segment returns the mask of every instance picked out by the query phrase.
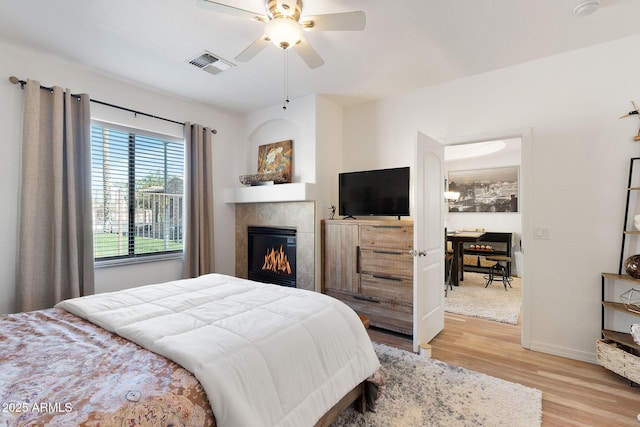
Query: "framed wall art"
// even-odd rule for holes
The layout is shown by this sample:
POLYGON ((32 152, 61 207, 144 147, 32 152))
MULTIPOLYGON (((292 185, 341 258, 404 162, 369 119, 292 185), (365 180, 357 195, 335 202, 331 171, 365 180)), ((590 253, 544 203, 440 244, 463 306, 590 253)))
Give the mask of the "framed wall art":
POLYGON ((449 202, 449 212, 519 212, 518 202, 519 194, 519 166, 514 166, 470 170, 452 171, 448 172, 448 181, 449 191, 455 191, 460 193, 459 199, 454 202, 449 202))
POLYGON ((238 178, 243 185, 263 185, 287 183, 292 183, 292 139, 263 145, 258 147, 258 165, 256 174, 248 175, 242 175, 238 178))
POLYGON ((257 171, 259 174, 266 173, 282 173, 285 177, 285 182, 291 182, 292 168, 292 139, 263 145, 258 147, 258 167, 257 171))

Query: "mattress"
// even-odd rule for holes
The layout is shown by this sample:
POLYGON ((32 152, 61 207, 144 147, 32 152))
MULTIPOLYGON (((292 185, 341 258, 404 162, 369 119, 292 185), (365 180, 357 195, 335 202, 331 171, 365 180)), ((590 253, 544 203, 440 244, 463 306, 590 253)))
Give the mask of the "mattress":
POLYGON ((320 293, 251 281, 218 274, 211 274, 196 278, 134 288, 114 293, 100 294, 63 301, 58 306, 176 362, 194 374, 206 392, 219 427, 252 426, 275 426, 288 427, 311 426, 347 393, 374 373, 380 366, 367 333, 355 312, 340 301, 320 293))

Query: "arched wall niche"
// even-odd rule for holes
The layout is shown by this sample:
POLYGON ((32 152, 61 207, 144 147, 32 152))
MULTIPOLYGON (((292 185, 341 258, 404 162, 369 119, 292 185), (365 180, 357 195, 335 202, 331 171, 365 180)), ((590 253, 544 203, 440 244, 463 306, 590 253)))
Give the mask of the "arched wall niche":
POLYGON ((313 135, 303 135, 305 134, 297 123, 286 119, 279 118, 266 121, 255 127, 249 134, 247 138, 247 151, 246 156, 247 162, 246 167, 247 173, 256 173, 258 151, 258 147, 262 145, 287 140, 293 140, 293 157, 292 182, 315 182, 315 177, 311 175, 316 169, 312 167, 314 154, 313 144, 313 135))

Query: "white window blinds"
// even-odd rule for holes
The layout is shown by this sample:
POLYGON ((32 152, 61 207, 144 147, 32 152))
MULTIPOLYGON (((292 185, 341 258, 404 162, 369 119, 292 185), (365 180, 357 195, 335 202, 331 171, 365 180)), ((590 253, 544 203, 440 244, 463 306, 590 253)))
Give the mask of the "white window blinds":
POLYGON ((154 254, 182 251, 184 177, 184 141, 174 137, 158 135, 94 121, 91 134, 92 144, 92 174, 94 253, 96 260, 136 257, 154 254))

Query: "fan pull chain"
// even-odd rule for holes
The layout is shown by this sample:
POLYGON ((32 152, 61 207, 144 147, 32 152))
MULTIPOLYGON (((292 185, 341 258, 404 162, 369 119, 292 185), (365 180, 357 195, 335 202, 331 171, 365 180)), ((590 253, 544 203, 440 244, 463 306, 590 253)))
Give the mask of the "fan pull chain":
POLYGON ((284 76, 283 91, 284 93, 283 110, 287 110, 287 104, 289 103, 288 90, 288 50, 284 50, 284 76))

